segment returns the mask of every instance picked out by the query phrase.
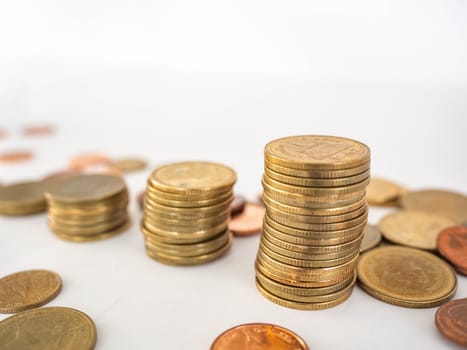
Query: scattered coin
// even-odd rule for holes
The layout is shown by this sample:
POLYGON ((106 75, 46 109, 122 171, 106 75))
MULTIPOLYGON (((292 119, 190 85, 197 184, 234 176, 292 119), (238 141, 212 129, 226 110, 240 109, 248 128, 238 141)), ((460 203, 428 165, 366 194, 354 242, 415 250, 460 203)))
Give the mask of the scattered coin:
POLYGON ((453 300, 442 305, 437 311, 435 317, 435 322, 438 329, 445 337, 457 344, 464 347, 467 347, 467 298, 462 298, 464 299, 453 300))
POLYGON ((110 160, 108 164, 112 167, 117 169, 122 172, 126 173, 128 172, 132 172, 136 171, 143 170, 147 167, 147 163, 145 160, 137 158, 124 158, 122 159, 110 160))
POLYGON ((462 194, 449 191, 432 189, 411 192, 401 199, 401 207, 408 210, 416 210, 441 215, 454 220, 454 224, 461 224, 467 222, 467 197, 462 194))
POLYGON ((6 138, 8 134, 6 130, 4 129, 0 129, 0 139, 6 138))
POLYGON ((29 151, 25 151, 19 150, 17 151, 11 151, 0 153, 0 163, 13 163, 25 161, 30 159, 33 157, 33 153, 29 151))
POLYGON ((19 313, 8 318, 0 322, 0 342, 3 350, 18 350, 22 349, 33 350, 61 350, 65 349, 82 350, 91 350, 95 347, 97 335, 95 325, 91 318, 82 312, 74 309, 63 307, 45 307, 19 313))
POLYGON ((97 164, 93 165, 87 165, 81 168, 80 167, 79 173, 84 174, 104 174, 117 176, 122 177, 122 172, 116 168, 108 164, 97 164))
POLYGON ((230 206, 231 210, 231 216, 234 216, 243 212, 244 208, 246 204, 246 198, 240 195, 234 195, 233 201, 232 202, 230 206))
POLYGON ((453 265, 457 271, 467 276, 467 227, 459 226, 455 226, 447 228, 440 232, 437 241, 437 246, 439 253, 453 265))
POLYGON ((24 126, 22 130, 22 134, 26 136, 44 136, 53 134, 53 133, 55 129, 52 125, 32 125, 28 126, 24 126))
POLYGON ((143 210, 144 208, 144 203, 146 191, 142 191, 138 193, 137 198, 137 202, 140 209, 143 210))
POLYGON ((0 187, 0 214, 18 216, 27 215, 45 211, 46 209, 46 203, 44 193, 45 187, 43 182, 23 182, 19 183, 13 184, 0 187))
POLYGON ((401 197, 405 195, 408 191, 403 187, 395 183, 385 179, 375 177, 371 177, 370 182, 367 188, 366 197, 367 200, 370 205, 375 205, 390 206, 394 205, 397 206, 401 197))
POLYGON ((308 350, 308 346, 303 339, 293 332, 287 329, 277 325, 262 323, 252 323, 248 324, 239 325, 225 331, 216 338, 211 346, 211 350, 246 350, 250 349, 263 350, 286 350, 290 349, 299 350, 308 350))
POLYGON ((4 277, 0 279, 0 313, 14 313, 38 307, 47 303, 56 297, 60 291, 62 284, 60 276, 53 272, 45 270, 29 270, 15 273, 4 277))
POLYGON ((261 231, 263 219, 265 212, 265 208, 260 205, 252 203, 246 203, 242 213, 232 217, 229 223, 229 228, 232 233, 237 236, 245 236, 260 233, 261 231))
POLYGON ((431 253, 412 248, 397 246, 385 246, 368 251, 360 257, 357 268, 358 277, 361 287, 369 294, 376 298, 388 303, 401 306, 416 308, 435 307, 452 298, 456 290, 457 284, 457 278, 455 273, 449 265, 439 258, 431 253))
POLYGON ((362 253, 371 249, 379 245, 383 236, 376 226, 368 224, 367 224, 364 231, 364 234, 362 242, 361 241, 360 253, 362 253))
POLYGON ((69 167, 72 169, 80 170, 81 169, 90 166, 101 165, 105 165, 107 164, 109 160, 107 156, 103 154, 99 153, 88 153, 84 154, 78 155, 72 158, 69 163, 69 167))
POLYGON ((403 210, 389 215, 383 218, 378 224, 378 228, 386 239, 391 242, 411 247, 428 250, 436 250, 436 240, 440 231, 455 224, 450 218, 439 215, 418 211, 403 210))

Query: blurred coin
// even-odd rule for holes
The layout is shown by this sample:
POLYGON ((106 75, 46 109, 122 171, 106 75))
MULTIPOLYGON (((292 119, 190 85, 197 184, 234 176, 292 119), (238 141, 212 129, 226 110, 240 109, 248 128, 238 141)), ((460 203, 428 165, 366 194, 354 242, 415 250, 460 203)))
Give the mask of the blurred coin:
POLYGON ((146 191, 142 191, 138 193, 137 198, 138 207, 142 210, 144 209, 144 203, 146 191))
POLYGON ((232 216, 242 213, 246 204, 246 199, 244 196, 238 195, 234 195, 233 200, 230 205, 231 215, 232 216))
POLYGON ((361 241, 360 253, 362 253, 375 247, 381 242, 382 235, 378 228, 374 225, 367 224, 364 231, 364 234, 362 242, 361 241))
POLYGON ((132 172, 136 171, 143 170, 147 167, 147 163, 144 159, 136 158, 125 158, 121 159, 116 159, 110 160, 108 164, 112 167, 117 169, 122 172, 126 173, 128 172, 132 172))
POLYGON ((0 214, 11 215, 26 215, 41 212, 46 210, 46 203, 44 193, 45 187, 43 182, 23 182, 0 187, 0 214))
POLYGON ((86 167, 92 165, 105 165, 109 160, 107 156, 103 154, 99 153, 84 153, 86 154, 82 154, 72 157, 69 162, 69 167, 73 169, 77 169, 78 170, 86 167))
POLYGON ((467 298, 462 298, 464 299, 452 300, 442 305, 437 311, 435 317, 435 322, 438 329, 445 337, 457 344, 464 347, 467 347, 467 298))
POLYGON ((0 129, 0 139, 6 138, 8 134, 8 132, 4 129, 0 129))
POLYGON ((22 132, 23 136, 45 136, 53 134, 55 128, 51 125, 47 125, 46 124, 42 125, 30 125, 23 127, 22 132))
POLYGON ((438 236, 437 242, 437 246, 439 253, 453 265, 457 271, 467 276, 467 227, 459 226, 454 227, 450 227, 442 230, 438 236))
POLYGON ((24 161, 31 159, 33 157, 33 153, 29 151, 25 151, 20 150, 16 151, 9 151, 1 153, 0 154, 0 163, 12 163, 24 161))
POLYGON ((234 235, 239 236, 245 236, 260 233, 262 226, 263 219, 265 212, 265 208, 260 205, 252 203, 247 203, 244 208, 243 212, 235 216, 230 220, 229 225, 229 229, 234 235))
POLYGON ((375 177, 371 177, 370 182, 367 188, 366 199, 370 205, 382 205, 397 204, 399 199, 403 196, 408 192, 405 188, 395 183, 385 179, 375 177))

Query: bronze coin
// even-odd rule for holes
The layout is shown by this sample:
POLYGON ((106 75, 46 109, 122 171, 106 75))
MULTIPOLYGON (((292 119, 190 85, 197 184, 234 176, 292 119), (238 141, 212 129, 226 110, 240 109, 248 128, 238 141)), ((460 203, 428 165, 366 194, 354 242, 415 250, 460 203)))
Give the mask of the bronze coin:
POLYGON ((308 346, 302 338, 288 329, 275 325, 263 323, 250 323, 236 326, 225 331, 216 338, 211 346, 211 350, 248 350, 252 349, 263 350, 285 350, 289 349, 300 350, 308 350, 308 346))
POLYGON ((8 134, 6 130, 4 129, 0 129, 0 139, 5 138, 6 138, 8 134))
POLYGON ((140 209, 143 210, 144 208, 144 202, 146 193, 145 189, 144 191, 139 192, 137 196, 137 202, 140 209))
POLYGON ((265 208, 258 204, 250 203, 246 203, 246 204, 242 213, 235 216, 230 220, 229 225, 229 229, 234 235, 239 236, 245 236, 260 233, 262 226, 263 219, 265 212, 265 208))
POLYGON ((25 161, 31 159, 33 156, 32 152, 28 151, 25 151, 20 150, 16 151, 12 151, 4 152, 0 154, 0 163, 11 163, 25 161))
POLYGON ((53 134, 54 130, 54 126, 50 125, 29 125, 22 128, 22 134, 25 136, 44 136, 53 134))
POLYGON ((233 201, 231 202, 230 206, 231 216, 234 216, 243 212, 246 203, 246 199, 244 196, 238 195, 234 195, 233 201))
POLYGON ((435 317, 435 322, 437 327, 442 334, 453 342, 462 346, 467 347, 467 298, 462 298, 464 299, 453 300, 442 305, 437 311, 435 317))
POLYGON ((437 243, 437 247, 440 254, 446 259, 460 272, 465 275, 467 275, 467 227, 459 226, 454 226, 442 230, 438 236, 437 243))
POLYGON ((103 154, 99 153, 87 153, 79 155, 73 157, 69 162, 69 166, 71 169, 75 169, 79 170, 88 166, 95 165, 103 165, 107 164, 109 160, 107 156, 103 154))

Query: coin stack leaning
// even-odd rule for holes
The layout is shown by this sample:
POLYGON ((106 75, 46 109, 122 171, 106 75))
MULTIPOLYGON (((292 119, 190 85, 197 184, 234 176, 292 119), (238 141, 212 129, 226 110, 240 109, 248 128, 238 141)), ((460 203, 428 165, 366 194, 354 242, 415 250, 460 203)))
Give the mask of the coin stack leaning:
POLYGON ((370 150, 366 145, 350 139, 327 136, 296 136, 275 140, 265 146, 265 166, 262 182, 264 190, 263 196, 266 209, 263 225, 263 230, 256 261, 256 283, 259 290, 266 298, 278 304, 288 307, 306 310, 324 309, 340 304, 350 296, 356 280, 355 270, 367 217, 367 206, 365 198, 365 190, 369 182, 370 168, 370 150))
POLYGON ((236 181, 236 173, 230 168, 220 164, 208 162, 183 162, 166 165, 155 169, 148 180, 144 206, 144 215, 141 228, 145 236, 146 253, 152 258, 162 263, 174 265, 192 265, 199 264, 216 259, 228 251, 232 242, 232 235, 228 230, 228 221, 230 213, 230 204, 233 198, 233 186, 236 181))
POLYGON ((129 199, 127 187, 123 179, 117 176, 102 174, 78 175, 52 180, 47 185, 46 196, 48 207, 48 221, 50 229, 59 237, 66 240, 80 242, 107 238, 122 232, 128 227, 129 221, 127 207, 129 199))

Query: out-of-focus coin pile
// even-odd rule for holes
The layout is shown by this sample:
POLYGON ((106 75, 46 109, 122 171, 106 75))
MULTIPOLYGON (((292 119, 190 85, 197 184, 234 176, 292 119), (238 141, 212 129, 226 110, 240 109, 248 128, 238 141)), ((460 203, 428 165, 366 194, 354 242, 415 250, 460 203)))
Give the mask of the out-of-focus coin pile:
POLYGON ((321 309, 331 307, 344 301, 350 296, 356 279, 355 269, 365 226, 367 221, 367 205, 365 199, 365 191, 369 182, 370 166, 370 150, 365 144, 349 139, 326 136, 297 136, 275 140, 266 145, 264 174, 262 182, 264 191, 263 198, 266 208, 263 226, 263 232, 256 260, 256 280, 258 289, 267 299, 284 306, 300 309, 321 309))
POLYGON ((208 162, 182 162, 166 165, 155 169, 148 180, 144 204, 144 215, 142 225, 142 230, 145 236, 146 251, 149 256, 162 263, 177 265, 192 265, 211 261, 223 255, 230 248, 232 241, 232 235, 228 229, 228 221, 230 214, 230 206, 233 196, 233 186, 236 181, 236 173, 230 168, 220 164, 208 162))
POLYGON ((127 206, 129 199, 127 187, 123 179, 117 176, 100 174, 93 175, 82 175, 70 176, 50 181, 47 185, 46 196, 48 207, 48 221, 50 229, 59 237, 66 240, 78 242, 108 238, 123 231, 128 225, 129 221, 127 206))

